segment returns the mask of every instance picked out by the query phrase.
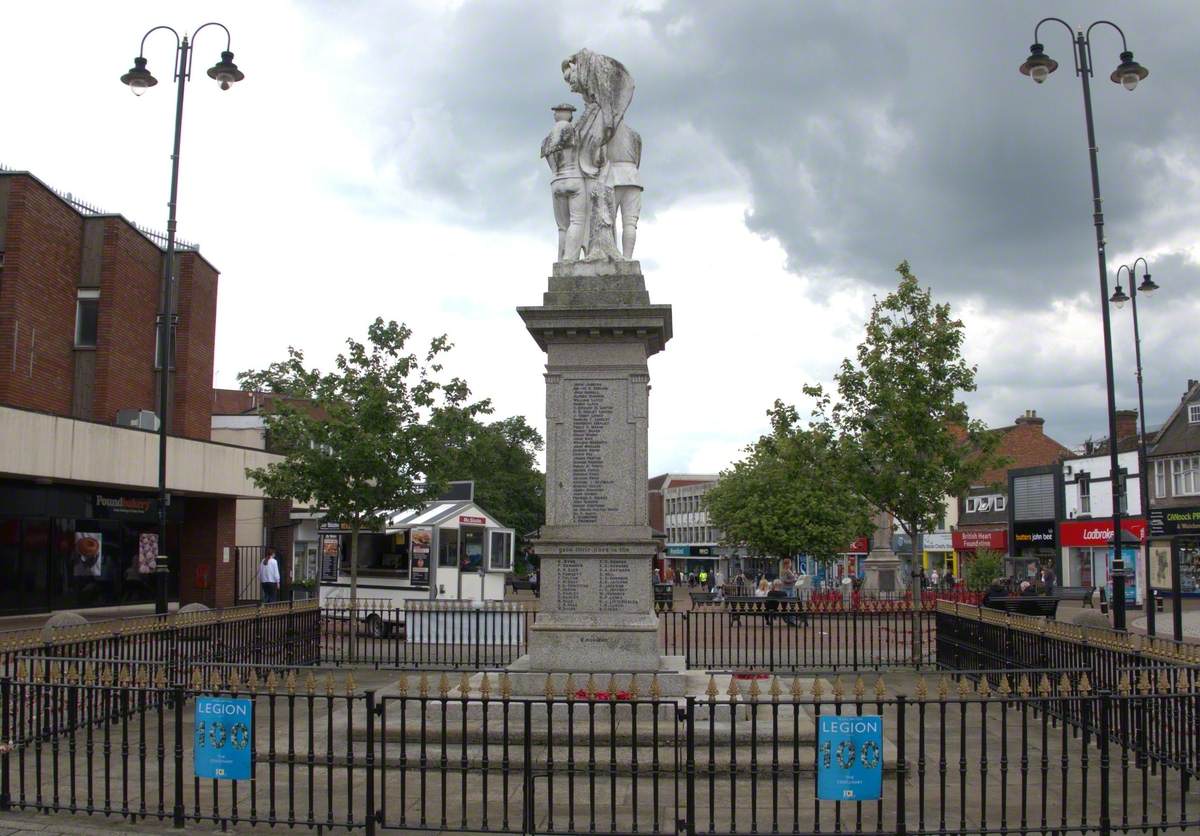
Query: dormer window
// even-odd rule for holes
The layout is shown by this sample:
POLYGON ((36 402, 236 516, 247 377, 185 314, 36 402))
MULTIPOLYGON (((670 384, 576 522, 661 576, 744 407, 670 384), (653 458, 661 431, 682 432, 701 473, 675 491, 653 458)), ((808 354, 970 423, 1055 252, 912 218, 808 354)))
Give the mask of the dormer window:
POLYGON ((1200 402, 1188 404, 1188 420, 1189 424, 1200 424, 1200 402))

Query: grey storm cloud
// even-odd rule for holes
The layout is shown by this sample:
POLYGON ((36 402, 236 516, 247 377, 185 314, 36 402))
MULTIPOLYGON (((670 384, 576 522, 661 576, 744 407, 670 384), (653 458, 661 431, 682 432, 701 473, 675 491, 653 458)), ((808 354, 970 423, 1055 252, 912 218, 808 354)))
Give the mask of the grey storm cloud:
MULTIPOLYGON (((1040 38, 1061 68, 1040 87, 1018 73, 1039 18, 1052 13, 1074 24, 1110 17, 1124 28, 1131 49, 1151 74, 1132 94, 1107 80, 1120 52, 1120 38, 1109 28, 1095 29, 1093 95, 1111 270, 1119 253, 1170 252, 1155 269, 1176 301, 1143 304, 1149 415, 1165 415, 1195 367, 1196 265, 1180 253, 1196 245, 1200 221, 1200 115, 1194 87, 1200 75, 1200 7, 1189 0, 1135 4, 1108 2, 746 2, 675 0, 643 4, 508 2, 466 2, 451 12, 367 3, 310 6, 326 27, 367 41, 361 82, 385 132, 376 146, 380 168, 394 172, 402 198, 387 184, 360 198, 382 212, 410 211, 416 199, 448 221, 495 229, 552 234, 546 175, 536 151, 551 122, 549 105, 574 98, 560 79, 559 61, 584 45, 625 62, 638 85, 627 119, 643 134, 647 214, 713 194, 746 195, 748 228, 782 244, 792 271, 828 283, 849 279, 885 291, 894 284, 894 265, 904 257, 941 299, 974 301, 1009 314, 1083 296, 1099 305, 1082 96, 1073 70, 1071 34, 1059 24, 1046 24, 1040 38)), ((1016 334, 1007 356, 980 384, 1024 389, 1070 409, 1071 392, 1097 386, 1098 316, 1090 360, 1023 362, 1038 334, 1016 334)), ((1119 395, 1132 404, 1132 336, 1116 311, 1119 395)), ((1079 422, 1070 432, 1100 433, 1079 422)))

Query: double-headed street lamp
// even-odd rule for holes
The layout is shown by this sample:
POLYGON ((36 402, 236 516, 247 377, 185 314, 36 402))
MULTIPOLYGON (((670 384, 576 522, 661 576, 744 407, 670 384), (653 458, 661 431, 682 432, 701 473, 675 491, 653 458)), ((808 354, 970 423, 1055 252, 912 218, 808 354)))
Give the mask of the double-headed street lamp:
MULTIPOLYGON (((144 50, 146 39, 156 31, 165 30, 176 36, 176 58, 174 70, 177 87, 170 192, 168 205, 167 246, 164 260, 162 302, 157 322, 158 334, 157 360, 160 371, 159 393, 158 544, 156 566, 156 613, 166 613, 169 570, 166 554, 166 525, 169 500, 166 484, 167 433, 169 406, 169 370, 172 364, 171 335, 175 273, 175 256, 176 210, 182 121, 185 85, 191 76, 193 48, 186 33, 182 36, 169 26, 158 26, 147 31, 143 38, 133 67, 120 78, 138 97, 159 82, 148 70, 144 50)), ((223 24, 211 22, 204 24, 192 33, 192 41, 205 28, 215 26, 225 31, 227 42, 220 61, 207 71, 207 75, 218 83, 224 91, 245 77, 233 62, 233 54, 230 50, 230 33, 223 24)))
POLYGON ((1045 54, 1043 45, 1038 40, 1038 31, 1043 23, 1050 21, 1062 24, 1074 37, 1076 74, 1081 78, 1090 162, 1093 200, 1093 219, 1095 228, 1100 285, 1105 361, 1109 434, 1110 476, 1112 492, 1114 551, 1112 571, 1113 587, 1114 627, 1119 630, 1126 629, 1125 582, 1125 569, 1120 546, 1121 521, 1119 471, 1116 437, 1116 414, 1105 244, 1104 227, 1090 89, 1092 70, 1090 36, 1093 28, 1102 25, 1110 26, 1120 34, 1122 42, 1119 65, 1109 78, 1131 92, 1149 72, 1134 60, 1132 52, 1128 50, 1123 31, 1115 24, 1103 20, 1092 23, 1085 31, 1082 27, 1074 30, 1061 18, 1047 17, 1037 23, 1029 57, 1020 67, 1020 72, 1040 84, 1058 67, 1058 63, 1045 54))
MULTIPOLYGON (((1143 374, 1140 347, 1140 330, 1137 305, 1138 293, 1149 295, 1160 287, 1150 277, 1148 261, 1140 256, 1130 265, 1121 265, 1116 274, 1117 285, 1109 301, 1120 310, 1127 301, 1131 302, 1134 331, 1136 375, 1140 424, 1138 453, 1139 457, 1138 465, 1141 487, 1140 501, 1143 515, 1149 520, 1149 477, 1147 457, 1147 440, 1143 386, 1143 374), (1130 293, 1126 296, 1120 282, 1123 270, 1128 274, 1130 293), (1144 266, 1141 284, 1136 283, 1136 269, 1139 262, 1144 266)), ((1150 582, 1147 539, 1141 558, 1147 587, 1144 593, 1147 633, 1153 637, 1156 632, 1156 610, 1150 582)), ((1175 641, 1182 641, 1182 620, 1179 573, 1176 562, 1172 561, 1173 626, 1175 641)))

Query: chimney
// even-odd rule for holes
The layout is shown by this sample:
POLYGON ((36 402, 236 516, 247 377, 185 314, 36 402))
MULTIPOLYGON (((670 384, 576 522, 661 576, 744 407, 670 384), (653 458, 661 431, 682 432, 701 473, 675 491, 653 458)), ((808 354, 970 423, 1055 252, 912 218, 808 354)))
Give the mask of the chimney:
POLYGON ((1137 436, 1137 418, 1138 414, 1137 410, 1130 410, 1118 410, 1115 412, 1116 424, 1116 439, 1118 444, 1123 440, 1128 438, 1137 436))
POLYGON ((1040 433, 1044 424, 1044 418, 1038 417, 1036 410, 1026 410, 1023 415, 1016 418, 1014 423, 1018 426, 1028 425, 1040 433))
POLYGON ((1188 379, 1187 386, 1181 400, 1186 400, 1191 391, 1197 386, 1198 381, 1194 379, 1188 379))

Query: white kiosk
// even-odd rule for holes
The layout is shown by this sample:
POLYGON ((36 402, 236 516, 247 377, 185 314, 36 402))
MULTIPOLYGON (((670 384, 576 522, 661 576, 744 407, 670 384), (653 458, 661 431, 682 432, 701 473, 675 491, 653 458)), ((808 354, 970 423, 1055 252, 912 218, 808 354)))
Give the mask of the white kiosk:
MULTIPOLYGON (((507 576, 514 568, 515 533, 473 501, 473 482, 453 483, 446 495, 419 508, 386 514, 381 531, 359 533, 358 598, 402 608, 404 601, 503 601, 507 576)), ((350 592, 350 535, 344 528, 320 526, 321 594, 322 605, 348 601, 350 592)))

